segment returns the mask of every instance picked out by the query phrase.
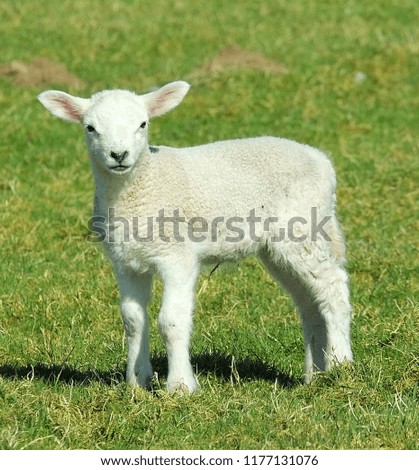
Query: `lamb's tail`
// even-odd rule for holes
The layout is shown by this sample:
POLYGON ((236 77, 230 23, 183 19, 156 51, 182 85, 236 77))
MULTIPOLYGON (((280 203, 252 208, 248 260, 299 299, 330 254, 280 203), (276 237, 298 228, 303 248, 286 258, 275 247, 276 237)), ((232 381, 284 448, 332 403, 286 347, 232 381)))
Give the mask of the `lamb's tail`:
POLYGON ((331 221, 331 223, 328 228, 328 234, 331 239, 329 243, 330 248, 330 252, 333 257, 337 261, 341 264, 343 264, 346 262, 345 251, 345 244, 344 237, 341 230, 338 222, 335 215, 331 221))

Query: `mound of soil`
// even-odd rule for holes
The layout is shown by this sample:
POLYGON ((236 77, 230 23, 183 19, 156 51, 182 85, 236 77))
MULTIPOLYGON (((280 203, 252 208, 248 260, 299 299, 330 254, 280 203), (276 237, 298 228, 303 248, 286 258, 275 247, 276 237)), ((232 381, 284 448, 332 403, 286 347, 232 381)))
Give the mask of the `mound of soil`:
POLYGON ((247 51, 236 45, 231 45, 222 49, 217 56, 203 65, 197 72, 205 74, 217 73, 218 72, 228 68, 244 68, 261 70, 267 72, 277 74, 283 74, 288 72, 286 68, 281 64, 254 51, 247 51))
POLYGON ((4 76, 10 78, 16 85, 24 85, 33 87, 44 86, 54 84, 74 88, 79 88, 84 86, 84 81, 68 71, 65 65, 45 58, 38 58, 29 63, 16 60, 8 64, 0 64, 0 77, 4 76))

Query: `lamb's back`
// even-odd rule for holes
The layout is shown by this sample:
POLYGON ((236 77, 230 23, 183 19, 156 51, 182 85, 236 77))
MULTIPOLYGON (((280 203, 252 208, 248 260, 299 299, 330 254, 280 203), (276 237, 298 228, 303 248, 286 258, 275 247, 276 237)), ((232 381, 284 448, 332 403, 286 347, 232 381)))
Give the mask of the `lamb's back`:
POLYGON ((156 147, 157 151, 152 158, 157 158, 156 166, 160 168, 161 175, 168 183, 167 192, 182 192, 183 206, 188 205, 189 199, 191 214, 201 208, 201 215, 209 211, 213 213, 222 210, 228 215, 240 215, 252 208, 258 207, 273 211, 286 205, 290 212, 295 212, 304 205, 323 205, 335 191, 335 174, 330 161, 325 154, 315 148, 286 139, 270 137, 252 138, 223 141, 188 148, 156 147))

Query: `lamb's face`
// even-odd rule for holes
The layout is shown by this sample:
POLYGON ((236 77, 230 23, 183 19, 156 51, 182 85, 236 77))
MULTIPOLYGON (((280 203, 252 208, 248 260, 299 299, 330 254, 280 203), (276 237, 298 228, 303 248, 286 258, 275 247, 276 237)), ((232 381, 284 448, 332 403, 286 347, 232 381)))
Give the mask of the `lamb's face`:
POLYGON ((89 108, 83 116, 82 122, 85 130, 87 143, 90 157, 94 163, 104 170, 117 175, 122 175, 130 172, 138 160, 147 145, 148 124, 149 120, 147 111, 140 97, 130 92, 119 90, 100 92, 92 97, 89 108))
POLYGON ((142 95, 137 95, 132 92, 121 90, 108 90, 97 93, 89 99, 73 96, 61 91, 49 90, 40 94, 38 98, 44 107, 54 115, 66 121, 82 123, 85 130, 90 157, 94 165, 100 169, 115 175, 128 174, 132 169, 147 146, 148 123, 150 118, 162 115, 177 106, 183 99, 190 87, 188 83, 181 81, 177 81, 168 84, 155 91, 142 95))

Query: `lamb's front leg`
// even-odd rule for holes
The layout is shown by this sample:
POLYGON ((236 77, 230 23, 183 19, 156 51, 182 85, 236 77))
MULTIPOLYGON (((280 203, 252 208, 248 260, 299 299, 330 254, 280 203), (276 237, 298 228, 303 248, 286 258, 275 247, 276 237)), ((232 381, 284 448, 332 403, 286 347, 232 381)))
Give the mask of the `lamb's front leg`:
POLYGON ((133 272, 117 271, 117 275, 119 283, 121 300, 121 310, 126 336, 128 352, 128 356, 126 374, 126 380, 133 385, 139 385, 145 388, 149 388, 153 374, 152 367, 150 362, 148 328, 148 317, 146 309, 150 297, 152 280, 152 276, 147 273, 139 275, 133 272))
POLYGON ((194 266, 187 268, 181 263, 176 263, 162 270, 162 275, 164 286, 163 299, 158 321, 161 334, 165 342, 168 358, 168 368, 167 391, 185 388, 192 394, 198 387, 190 361, 189 351, 192 328, 192 320, 194 301, 194 290, 198 272, 198 267, 194 266))

